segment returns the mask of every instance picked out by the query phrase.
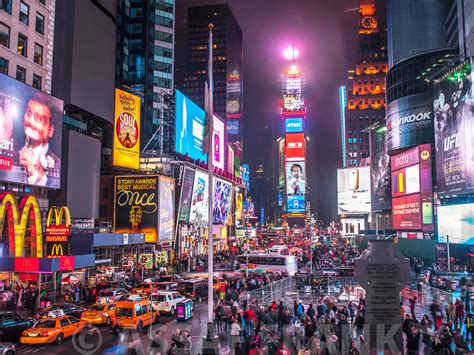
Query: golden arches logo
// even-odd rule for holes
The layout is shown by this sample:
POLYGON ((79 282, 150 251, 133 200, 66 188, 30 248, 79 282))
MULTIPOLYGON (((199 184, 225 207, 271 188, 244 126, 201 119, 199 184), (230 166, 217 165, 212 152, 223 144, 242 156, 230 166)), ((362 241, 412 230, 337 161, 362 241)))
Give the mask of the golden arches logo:
POLYGON ((64 250, 62 245, 60 244, 54 244, 51 250, 51 256, 63 256, 64 254, 64 250))
POLYGON ((4 229, 5 218, 8 223, 7 233, 8 237, 9 251, 9 256, 22 257, 25 241, 25 237, 28 220, 30 221, 31 239, 31 255, 40 259, 43 255, 42 232, 41 214, 39 204, 37 198, 32 195, 22 197, 19 204, 13 194, 7 192, 0 194, 0 230, 4 229))
POLYGON ((58 226, 60 225, 64 225, 67 227, 69 227, 71 223, 70 211, 69 211, 68 207, 64 206, 60 207, 55 206, 51 207, 48 213, 47 221, 46 226, 48 227, 52 225, 52 221, 53 215, 54 213, 54 225, 58 226), (64 216, 64 222, 66 223, 62 224, 62 220, 64 216))

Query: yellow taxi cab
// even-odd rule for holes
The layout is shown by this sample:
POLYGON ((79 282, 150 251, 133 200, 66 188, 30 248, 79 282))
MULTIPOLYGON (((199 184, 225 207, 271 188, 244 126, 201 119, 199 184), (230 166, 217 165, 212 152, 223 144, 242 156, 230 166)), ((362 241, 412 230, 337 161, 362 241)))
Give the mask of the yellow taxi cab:
POLYGON ((124 328, 129 329, 137 330, 139 333, 142 332, 143 328, 159 321, 159 312, 152 307, 150 300, 146 297, 141 297, 137 295, 131 295, 126 301, 118 301, 116 304, 116 309, 114 325, 114 330, 117 331, 124 328))
POLYGON ((84 321, 90 324, 102 324, 111 325, 115 317, 116 303, 101 303, 99 304, 95 304, 90 307, 82 313, 81 318, 84 321))
POLYGON ((82 332, 87 323, 71 316, 58 316, 60 317, 43 319, 37 322, 33 327, 23 331, 19 341, 23 344, 51 344, 49 343, 61 344, 65 338, 73 336, 74 334, 82 332))
POLYGON ((152 293, 155 289, 155 287, 154 283, 150 282, 144 282, 142 283, 141 283, 136 287, 132 289, 131 293, 138 294, 144 294, 148 295, 152 293))

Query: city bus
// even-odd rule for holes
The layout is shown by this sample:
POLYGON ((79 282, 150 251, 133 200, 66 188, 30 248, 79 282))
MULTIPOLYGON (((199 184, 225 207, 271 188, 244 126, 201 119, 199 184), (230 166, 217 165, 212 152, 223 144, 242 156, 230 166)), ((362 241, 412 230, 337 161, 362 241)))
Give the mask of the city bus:
POLYGON ((248 272, 265 272, 269 271, 274 272, 286 272, 292 277, 298 270, 297 261, 295 256, 289 255, 267 254, 252 254, 246 255, 241 255, 237 257, 239 265, 238 271, 243 272, 247 272, 247 261, 248 263, 248 272))

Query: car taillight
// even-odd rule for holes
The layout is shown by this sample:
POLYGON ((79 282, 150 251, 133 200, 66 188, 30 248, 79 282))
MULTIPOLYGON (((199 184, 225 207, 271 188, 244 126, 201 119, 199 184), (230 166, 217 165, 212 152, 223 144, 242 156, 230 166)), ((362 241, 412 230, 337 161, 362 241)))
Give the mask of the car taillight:
POLYGON ((169 306, 169 302, 165 302, 165 306, 168 307, 169 306))
POLYGON ((49 335, 50 334, 46 331, 47 332, 43 332, 42 335, 41 333, 42 337, 48 337, 49 335))
POLYGON ((134 324, 138 323, 137 322, 137 319, 135 317, 134 319, 134 324))
POLYGON ((27 332, 25 331, 23 331, 22 334, 22 336, 27 336, 27 332))

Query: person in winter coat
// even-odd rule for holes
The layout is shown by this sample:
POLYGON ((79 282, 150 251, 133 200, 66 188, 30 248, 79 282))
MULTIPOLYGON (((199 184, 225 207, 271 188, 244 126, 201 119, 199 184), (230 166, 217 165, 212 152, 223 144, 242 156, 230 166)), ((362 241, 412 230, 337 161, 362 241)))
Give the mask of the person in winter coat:
POLYGON ((456 328, 462 327, 462 325, 464 321, 464 306, 463 302, 459 299, 457 299, 454 305, 455 307, 455 316, 456 314, 455 320, 455 324, 456 328))
POLYGON ((360 355, 360 353, 355 342, 353 341, 351 341, 350 346, 348 351, 348 355, 360 355))
POLYGON ((411 326, 409 331, 407 335, 406 346, 408 355, 418 355, 419 353, 420 333, 418 327, 414 326, 411 326))
POLYGON ((231 327, 231 345, 232 349, 235 349, 236 343, 237 345, 240 341, 239 339, 241 330, 242 330, 241 326, 239 324, 237 319, 235 319, 232 324, 231 327))
POLYGON ((427 315, 424 315, 420 323, 422 332, 422 340, 426 347, 430 347, 429 346, 432 342, 433 331, 432 328, 432 323, 430 319, 429 319, 427 315))

